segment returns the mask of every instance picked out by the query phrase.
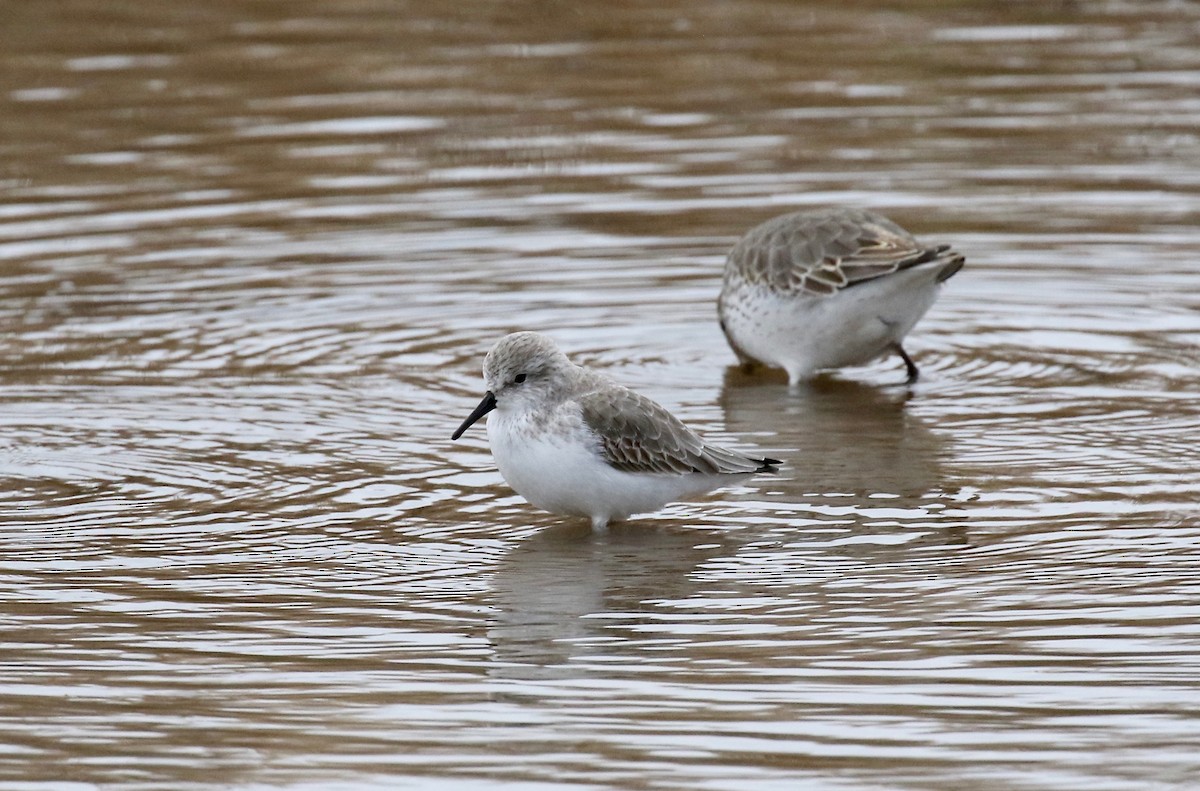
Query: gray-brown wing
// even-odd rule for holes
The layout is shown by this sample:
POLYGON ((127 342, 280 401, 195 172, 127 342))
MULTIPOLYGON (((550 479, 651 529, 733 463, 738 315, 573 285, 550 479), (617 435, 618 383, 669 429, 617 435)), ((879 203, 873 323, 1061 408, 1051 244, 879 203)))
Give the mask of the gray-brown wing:
POLYGON ((938 257, 947 248, 922 246, 906 231, 883 216, 864 210, 835 208, 823 210, 798 212, 774 218, 749 231, 735 246, 729 256, 727 271, 752 284, 763 285, 777 292, 828 295, 848 286, 892 273, 900 269, 938 257))
POLYGON ((605 460, 612 466, 622 471, 673 474, 700 473, 745 473, 770 470, 772 460, 753 459, 727 449, 706 445, 699 436, 657 403, 628 389, 614 385, 585 394, 579 398, 585 423, 599 438, 605 460))

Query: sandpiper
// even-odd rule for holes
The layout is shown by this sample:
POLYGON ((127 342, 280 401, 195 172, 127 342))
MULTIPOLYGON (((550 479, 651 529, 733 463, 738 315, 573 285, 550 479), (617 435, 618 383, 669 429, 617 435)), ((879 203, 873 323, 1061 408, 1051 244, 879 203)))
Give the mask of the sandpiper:
POLYGON ((920 371, 900 343, 935 300, 941 284, 961 269, 965 258, 947 245, 925 246, 891 220, 867 210, 836 207, 786 214, 767 221, 747 232, 728 255, 718 309, 722 330, 740 362, 749 369, 760 363, 785 369, 792 385, 811 378, 821 370, 865 363, 894 350, 905 361, 908 383, 916 382, 920 371))
POLYGON ((503 479, 532 505, 552 513, 590 518, 594 530, 633 515, 657 510, 668 502, 693 497, 744 480, 755 473, 774 472, 781 462, 767 458, 755 458, 705 442, 658 403, 570 361, 548 337, 532 332, 519 332, 502 337, 485 357, 483 368, 486 392, 482 401, 451 436, 456 440, 481 417, 495 410, 487 423, 488 441, 503 479))

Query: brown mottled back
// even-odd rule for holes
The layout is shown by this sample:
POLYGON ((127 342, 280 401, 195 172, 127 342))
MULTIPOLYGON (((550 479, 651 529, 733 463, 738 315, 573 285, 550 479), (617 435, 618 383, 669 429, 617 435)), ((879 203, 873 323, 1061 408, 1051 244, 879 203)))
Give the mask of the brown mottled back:
MULTIPOLYGON (((726 280, 739 279, 751 285, 761 285, 777 292, 825 296, 852 285, 879 277, 913 265, 938 258, 948 250, 947 246, 929 247, 921 246, 913 236, 887 218, 869 211, 849 208, 832 208, 787 214, 765 222, 749 231, 730 252, 726 268, 726 280)), ((944 275, 943 280, 957 271, 956 267, 944 275)))
POLYGON ((771 471, 771 460, 750 458, 736 452, 705 444, 701 438, 656 402, 619 385, 610 382, 597 389, 579 397, 584 422, 599 438, 604 458, 612 467, 629 472, 675 474, 700 473, 711 474, 738 474, 771 471))

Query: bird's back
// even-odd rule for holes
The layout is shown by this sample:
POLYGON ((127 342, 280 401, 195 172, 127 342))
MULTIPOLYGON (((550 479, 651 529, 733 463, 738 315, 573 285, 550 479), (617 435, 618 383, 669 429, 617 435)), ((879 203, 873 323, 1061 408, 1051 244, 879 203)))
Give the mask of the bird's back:
MULTIPOLYGON (((758 287, 780 294, 828 296, 842 289, 936 259, 950 250, 947 246, 922 246, 912 235, 885 217, 866 210, 836 207, 828 209, 796 212, 771 219, 752 229, 740 239, 729 254, 725 270, 725 290, 741 287, 758 287)), ((943 280, 952 275, 952 270, 938 279, 943 280)))
POLYGON ((584 422, 599 440, 605 461, 616 469, 633 472, 682 475, 696 473, 715 475, 773 471, 773 460, 754 459, 734 451, 705 443, 698 435, 655 401, 613 382, 606 382, 579 397, 584 422))

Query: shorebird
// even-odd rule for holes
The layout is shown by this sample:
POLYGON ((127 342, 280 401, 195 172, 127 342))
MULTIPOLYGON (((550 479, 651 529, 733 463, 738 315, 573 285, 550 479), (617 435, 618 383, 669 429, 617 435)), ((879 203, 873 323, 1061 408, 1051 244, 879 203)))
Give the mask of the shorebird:
POLYGON ((745 480, 756 473, 773 473, 781 462, 768 458, 756 458, 706 442, 658 403, 570 361, 548 337, 532 332, 519 332, 502 337, 485 357, 483 368, 486 395, 452 435, 455 440, 482 416, 494 411, 487 421, 488 441, 502 477, 519 494, 536 507, 556 514, 587 517, 596 531, 632 515, 656 511, 668 502, 689 498, 745 480))
POLYGON ((909 385, 917 380, 920 371, 902 345, 902 340, 935 301, 941 284, 960 270, 965 258, 947 245, 925 246, 888 218, 870 211, 837 207, 786 214, 767 221, 747 232, 728 254, 718 309, 721 328, 742 365, 748 369, 761 364, 785 369, 791 385, 814 377, 821 370, 865 363, 893 351, 903 359, 909 385))

